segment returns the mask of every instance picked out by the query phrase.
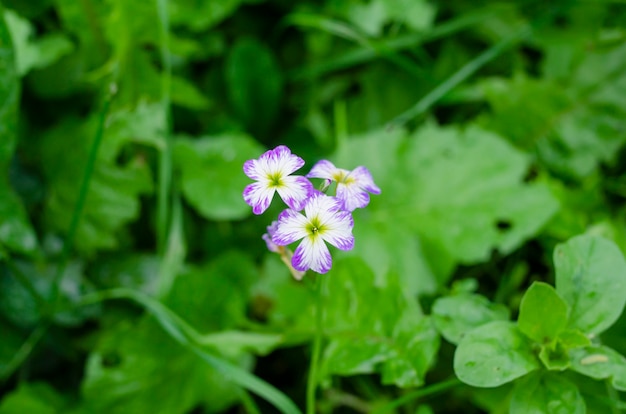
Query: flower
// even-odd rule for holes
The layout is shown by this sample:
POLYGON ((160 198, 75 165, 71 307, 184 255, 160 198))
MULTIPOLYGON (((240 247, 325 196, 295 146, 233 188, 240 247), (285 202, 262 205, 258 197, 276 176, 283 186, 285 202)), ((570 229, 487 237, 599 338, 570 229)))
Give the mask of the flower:
POLYGON ((342 208, 347 211, 352 211, 358 208, 362 208, 368 205, 370 200, 369 193, 376 194, 380 194, 381 190, 374 182, 369 170, 365 166, 360 166, 351 171, 335 167, 330 161, 322 160, 315 164, 309 173, 305 177, 314 178, 321 178, 326 179, 329 185, 331 180, 337 182, 336 196, 343 204, 342 208))
POLYGON ((245 202, 251 206, 254 214, 262 214, 269 206, 276 190, 281 198, 290 208, 298 211, 302 209, 306 200, 313 191, 313 186, 305 177, 290 175, 304 165, 304 159, 292 154, 289 148, 281 145, 272 150, 267 151, 258 159, 249 160, 244 163, 243 169, 245 174, 256 182, 247 186, 244 190, 243 195, 245 202))
POLYGON ((320 192, 314 192, 304 206, 304 215, 292 209, 285 210, 279 215, 277 228, 272 237, 273 243, 279 246, 284 246, 303 239, 292 256, 292 265, 294 269, 303 272, 310 268, 319 273, 325 273, 331 268, 332 259, 325 241, 342 250, 351 250, 354 245, 354 238, 352 234, 353 222, 351 213, 341 210, 342 204, 338 199, 326 195, 320 192))
POLYGON ((299 271, 293 268, 291 261, 292 261, 293 253, 290 249, 284 246, 280 246, 276 244, 271 240, 276 231, 278 226, 278 221, 273 221, 270 226, 267 227, 267 232, 261 236, 266 243, 267 247, 271 252, 278 253, 280 256, 281 260, 287 267, 296 280, 300 280, 304 277, 305 273, 304 271, 299 271))

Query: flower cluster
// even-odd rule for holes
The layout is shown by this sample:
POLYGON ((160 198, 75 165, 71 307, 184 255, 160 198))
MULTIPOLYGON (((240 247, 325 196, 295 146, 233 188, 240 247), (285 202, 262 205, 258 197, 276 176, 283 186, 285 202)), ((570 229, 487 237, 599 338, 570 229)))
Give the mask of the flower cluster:
POLYGON ((269 250, 279 254, 296 279, 300 280, 308 269, 325 274, 331 268, 332 260, 326 242, 341 250, 351 250, 354 246, 352 210, 368 206, 370 199, 369 194, 381 194, 367 168, 360 166, 351 171, 335 167, 330 161, 322 160, 317 163, 306 176, 291 175, 305 164, 303 159, 291 153, 290 149, 282 145, 264 153, 260 158, 246 161, 243 167, 244 173, 255 182, 247 186, 242 194, 245 202, 251 206, 254 214, 261 214, 267 210, 276 192, 289 208, 280 213, 277 220, 267 227, 267 233, 262 236, 269 250), (325 191, 329 189, 332 183, 336 183, 336 196, 330 196, 314 188, 308 178, 319 178, 324 180, 321 188, 325 191), (294 252, 285 246, 302 240, 294 252))

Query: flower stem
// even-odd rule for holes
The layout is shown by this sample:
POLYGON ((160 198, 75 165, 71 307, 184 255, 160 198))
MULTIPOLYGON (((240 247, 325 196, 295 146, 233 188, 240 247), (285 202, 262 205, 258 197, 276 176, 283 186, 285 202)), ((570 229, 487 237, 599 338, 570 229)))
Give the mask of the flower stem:
POLYGON ((314 306, 315 318, 315 334, 313 344, 311 360, 307 383, 306 402, 306 414, 315 414, 315 397, 318 378, 318 372, 321 349, 323 322, 323 285, 326 278, 321 275, 317 274, 315 280, 314 288, 315 292, 315 302, 314 306))

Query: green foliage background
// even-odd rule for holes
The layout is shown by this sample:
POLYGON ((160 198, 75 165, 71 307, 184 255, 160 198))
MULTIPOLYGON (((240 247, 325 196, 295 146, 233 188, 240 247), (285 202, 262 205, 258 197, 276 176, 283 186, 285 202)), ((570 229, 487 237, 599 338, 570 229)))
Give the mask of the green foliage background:
POLYGON ((355 250, 333 253, 334 264, 321 295, 324 346, 319 369, 318 412, 477 413, 529 412, 616 413, 626 408, 626 319, 622 314, 626 293, 626 208, 626 3, 614 0, 505 1, 363 0, 288 1, 280 0, 2 0, 0 26, 0 413, 181 413, 298 412, 304 405, 316 300, 309 282, 296 282, 277 256, 269 252, 260 236, 280 211, 277 201, 264 216, 253 216, 241 193, 250 180, 242 172, 243 163, 282 143, 307 161, 302 174, 322 157, 346 169, 367 165, 382 193, 355 214, 355 250))

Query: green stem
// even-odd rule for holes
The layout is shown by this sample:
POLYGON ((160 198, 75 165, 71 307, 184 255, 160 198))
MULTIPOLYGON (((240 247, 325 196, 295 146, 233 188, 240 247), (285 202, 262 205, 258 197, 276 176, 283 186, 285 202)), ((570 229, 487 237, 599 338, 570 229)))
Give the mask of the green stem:
POLYGON ((56 303, 58 298, 60 281, 67 265, 73 245, 73 243, 84 208, 91 180, 97 159, 98 151, 103 138, 105 121, 113 97, 116 91, 114 86, 106 95, 100 114, 95 136, 91 146, 83 178, 69 228, 60 262, 54 277, 52 287, 52 302, 56 303))
POLYGON ((315 399, 318 377, 319 362, 321 350, 323 323, 323 286, 326 278, 320 274, 316 274, 315 285, 315 303, 314 307, 315 317, 315 325, 316 329, 313 344, 311 361, 307 383, 306 398, 306 414, 315 414, 315 407, 316 399, 315 399))
POLYGON ((447 390, 455 387, 461 384, 460 380, 454 378, 449 380, 426 387, 415 391, 405 395, 378 409, 371 414, 384 414, 393 411, 399 407, 412 401, 430 396, 447 390))
POLYGON ((31 353, 37 344, 43 337, 49 325, 46 321, 38 325, 11 359, 4 369, 0 370, 0 380, 3 380, 11 376, 16 369, 21 366, 31 353))

